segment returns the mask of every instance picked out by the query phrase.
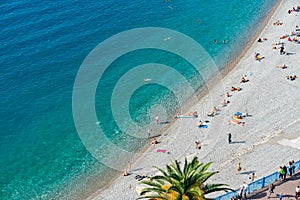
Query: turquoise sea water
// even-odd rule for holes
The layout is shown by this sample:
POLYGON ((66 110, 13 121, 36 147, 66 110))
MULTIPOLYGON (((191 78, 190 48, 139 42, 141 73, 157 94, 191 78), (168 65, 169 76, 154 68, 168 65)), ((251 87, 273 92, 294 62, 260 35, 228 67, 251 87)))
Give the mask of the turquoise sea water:
MULTIPOLYGON (((0 199, 61 199, 76 196, 82 198, 93 192, 110 179, 116 173, 92 157, 81 142, 75 127, 72 112, 72 92, 76 74, 81 64, 90 51, 98 44, 108 38, 122 31, 143 27, 161 27, 176 30, 189 36, 201 44, 213 58, 219 67, 238 54, 256 29, 263 18, 276 2, 272 0, 222 1, 213 0, 173 1, 136 1, 132 2, 107 0, 103 1, 61 1, 17 0, 11 1, 3 0, 0 6, 1 33, 0 38, 0 93, 0 199), (213 45, 213 39, 217 39, 218 43, 213 45), (221 40, 226 40, 227 44, 222 44, 221 40)), ((109 108, 113 86, 124 73, 135 66, 147 63, 159 63, 171 66, 193 82, 196 89, 202 81, 195 79, 193 70, 187 70, 189 65, 184 59, 169 53, 152 49, 145 49, 126 54, 114 62, 105 73, 97 89, 95 109, 98 115, 104 116, 99 123, 108 138, 115 144, 127 150, 136 151, 145 140, 127 134, 118 128, 109 108)), ((134 120, 143 127, 149 127, 154 116, 147 113, 152 109, 161 110, 159 104, 163 106, 168 116, 172 116, 179 107, 174 97, 166 88, 153 84, 149 84, 136 89, 130 100, 130 109, 131 119, 124 119, 124 123, 128 120, 134 120)), ((104 155, 112 159, 114 155, 104 155)), ((123 99, 119 99, 121 105, 123 99)))

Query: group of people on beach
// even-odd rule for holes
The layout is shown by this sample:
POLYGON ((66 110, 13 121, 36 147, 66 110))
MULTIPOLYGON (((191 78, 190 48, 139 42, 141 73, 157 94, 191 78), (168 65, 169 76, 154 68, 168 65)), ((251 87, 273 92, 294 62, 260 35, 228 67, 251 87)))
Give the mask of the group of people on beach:
MULTIPOLYGON (((291 42, 300 43, 300 39, 296 38, 299 37, 300 37, 300 30, 298 26, 298 24, 293 31, 292 31, 290 35, 288 34, 287 34, 280 36, 280 39, 287 39, 288 42, 291 42), (294 38, 291 38, 292 37, 294 38)), ((290 55, 285 51, 284 50, 284 43, 282 42, 277 42, 279 43, 272 44, 272 49, 279 50, 279 54, 282 55, 290 55)), ((293 74, 291 75, 286 75, 287 80, 291 80, 292 81, 296 80, 297 76, 298 75, 293 74)), ((283 65, 275 66, 278 68, 285 69, 288 67, 285 64, 283 65)))
POLYGON ((300 6, 296 6, 298 7, 293 7, 293 8, 288 10, 288 14, 291 14, 293 12, 300 12, 300 6))
MULTIPOLYGON (((289 174, 291 177, 295 172, 295 166, 294 161, 290 161, 288 167, 285 165, 281 166, 278 170, 279 175, 279 179, 284 180, 286 179, 286 175, 289 174)), ((300 31, 297 25, 290 35, 287 34, 280 37, 280 39, 286 39, 291 42, 295 42, 300 41, 296 37, 300 36, 300 31)), ((239 121, 248 116, 247 112, 243 114, 236 114, 232 116, 233 119, 229 121, 235 124, 244 126, 245 122, 239 121)), ((285 51, 285 47, 283 42, 279 41, 279 42, 272 45, 272 49, 279 50, 279 55, 287 55, 289 54, 285 51)), ((246 198, 246 195, 248 187, 247 183, 243 183, 240 188, 238 197, 242 198, 242 197, 246 198)), ((223 107, 227 106, 230 101, 227 100, 231 95, 227 92, 226 92, 223 99, 220 104, 223 107)), ((211 109, 211 112, 207 114, 209 117, 213 117, 219 113, 220 109, 215 106, 211 109)), ((256 61, 260 61, 265 58, 259 53, 255 51, 254 58, 256 61)), ((243 75, 239 82, 243 84, 249 82, 249 78, 247 75, 243 75)), ((178 115, 181 116, 191 116, 198 117, 197 111, 192 111, 185 115, 178 115)), ((237 92, 243 89, 239 87, 231 86, 230 89, 231 92, 237 92)), ((199 139, 194 142, 196 149, 201 149, 201 143, 199 139)), ((295 75, 289 75, 285 77, 290 80, 294 80, 298 77, 295 75)), ((274 21, 273 25, 278 26, 284 25, 279 20, 275 22, 274 21)), ((257 42, 261 43, 268 40, 266 38, 258 38, 257 42)), ((272 194, 275 187, 273 184, 270 184, 270 195, 272 194)), ((154 137, 150 144, 158 144, 157 138, 154 137)), ((228 143, 230 144, 232 141, 231 137, 233 136, 229 132, 228 137, 228 143)), ((277 68, 286 69, 287 67, 285 64, 277 66, 277 68)), ((203 121, 201 120, 197 123, 197 127, 203 126, 203 121)), ((240 173, 241 169, 241 163, 238 163, 237 172, 240 173)), ((298 11, 300 7, 298 6, 297 8, 293 8, 293 10, 288 12, 298 11)), ((158 124, 159 122, 158 115, 155 118, 155 123, 158 124)), ((253 172, 251 180, 253 181, 256 176, 253 172)), ((150 132, 148 129, 148 136, 150 139, 150 132)), ((214 43, 218 43, 216 39, 214 39, 214 43)), ((125 174, 128 175, 128 173, 125 174)))

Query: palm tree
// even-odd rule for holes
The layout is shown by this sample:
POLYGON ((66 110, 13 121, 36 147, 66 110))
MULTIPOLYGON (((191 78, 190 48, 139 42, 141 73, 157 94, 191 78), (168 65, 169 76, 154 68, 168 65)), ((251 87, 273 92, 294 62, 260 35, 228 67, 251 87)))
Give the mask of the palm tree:
POLYGON ((178 161, 176 160, 170 165, 166 165, 166 171, 165 171, 157 167, 154 167, 160 171, 162 175, 158 175, 154 176, 147 180, 141 181, 141 184, 144 184, 148 186, 142 190, 141 195, 143 195, 137 199, 167 200, 209 200, 204 195, 218 191, 234 191, 225 184, 205 184, 206 181, 212 176, 219 171, 211 172, 206 171, 212 163, 210 162, 206 164, 200 163, 199 162, 197 157, 194 157, 191 162, 187 162, 187 159, 185 159, 183 170, 181 169, 178 161))

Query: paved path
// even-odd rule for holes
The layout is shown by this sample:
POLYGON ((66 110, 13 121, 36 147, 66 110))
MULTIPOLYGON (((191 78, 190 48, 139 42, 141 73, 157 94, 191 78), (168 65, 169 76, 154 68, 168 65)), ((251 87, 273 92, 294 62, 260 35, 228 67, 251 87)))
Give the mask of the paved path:
MULTIPOLYGON (((295 190, 298 185, 300 185, 300 173, 299 171, 292 177, 287 176, 287 180, 282 182, 278 181, 275 183, 275 187, 274 194, 271 195, 270 200, 274 199, 279 199, 278 195, 282 192, 283 192, 283 200, 295 200, 295 190)), ((248 194, 248 199, 252 199, 250 200, 257 199, 268 199, 268 185, 267 187, 252 193, 249 196, 248 194)))

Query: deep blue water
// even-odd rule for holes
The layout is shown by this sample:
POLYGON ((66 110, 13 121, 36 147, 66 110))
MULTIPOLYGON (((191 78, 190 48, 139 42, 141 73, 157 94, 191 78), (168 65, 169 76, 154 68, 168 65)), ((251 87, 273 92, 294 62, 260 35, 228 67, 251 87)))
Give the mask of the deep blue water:
MULTIPOLYGON (((99 43, 116 34, 130 29, 144 27, 162 27, 178 31, 187 35, 201 44, 212 57, 219 67, 238 54, 256 29, 263 18, 276 2, 271 0, 252 0, 242 1, 238 0, 224 1, 211 0, 175 1, 136 1, 132 2, 108 0, 102 1, 81 1, 67 0, 63 1, 17 0, 3 0, 0 6, 0 23, 1 27, 0 42, 0 103, 0 199, 42 199, 76 197, 85 197, 105 183, 113 172, 92 157, 82 144, 75 128, 72 111, 72 91, 77 72, 84 59, 99 43), (218 43, 213 45, 213 39, 217 39, 218 43), (222 44, 221 40, 226 40, 227 44, 222 44)), ((110 100, 114 85, 122 75, 135 66, 147 63, 160 63, 171 66, 192 82, 195 87, 200 87, 201 80, 196 79, 194 72, 185 60, 167 52, 148 49, 129 53, 114 62, 105 73, 97 89, 95 109, 98 115, 105 116, 99 121, 108 138, 115 144, 127 150, 135 150, 143 144, 144 139, 128 135, 117 127, 110 110, 110 100)), ((154 84, 149 84, 137 89, 130 99, 130 109, 131 119, 124 119, 124 123, 128 120, 133 120, 143 127, 149 127, 153 118, 148 112, 158 104, 165 106, 167 115, 171 116, 179 107, 174 96, 165 88, 154 84)), ((167 72, 161 76, 168 78, 167 72)), ((115 155, 105 155, 113 159, 115 155)), ((123 99, 119 99, 121 106, 123 99)))

